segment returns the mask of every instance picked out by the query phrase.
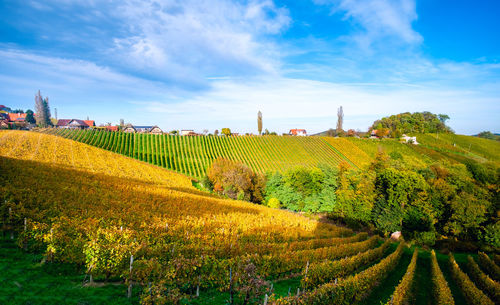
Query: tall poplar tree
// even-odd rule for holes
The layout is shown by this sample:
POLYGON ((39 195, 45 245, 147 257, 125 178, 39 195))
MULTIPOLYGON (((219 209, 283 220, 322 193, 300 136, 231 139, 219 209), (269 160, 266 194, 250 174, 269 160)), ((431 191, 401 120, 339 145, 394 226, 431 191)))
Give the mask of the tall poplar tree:
POLYGON ((51 118, 48 97, 44 99, 43 99, 39 90, 37 95, 35 97, 36 122, 38 126, 42 127, 46 127, 52 125, 50 118, 51 118))
POLYGON ((338 135, 343 133, 343 109, 341 105, 340 108, 338 110, 337 114, 338 120, 337 118, 336 134, 338 135))
POLYGON ((260 110, 258 113, 258 118, 257 122, 258 120, 258 130, 260 136, 262 133, 263 122, 262 121, 262 114, 260 110))

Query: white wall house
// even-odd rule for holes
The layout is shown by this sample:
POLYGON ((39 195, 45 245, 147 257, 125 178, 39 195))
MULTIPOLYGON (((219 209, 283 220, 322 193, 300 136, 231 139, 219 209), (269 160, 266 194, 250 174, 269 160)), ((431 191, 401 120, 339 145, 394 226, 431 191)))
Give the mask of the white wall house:
POLYGON ((410 143, 416 145, 420 144, 417 141, 416 137, 410 137, 404 134, 403 135, 401 138, 401 141, 404 141, 406 143, 410 143))
POLYGON ((186 136, 192 134, 190 133, 194 133, 194 130, 181 130, 180 133, 181 136, 186 136))

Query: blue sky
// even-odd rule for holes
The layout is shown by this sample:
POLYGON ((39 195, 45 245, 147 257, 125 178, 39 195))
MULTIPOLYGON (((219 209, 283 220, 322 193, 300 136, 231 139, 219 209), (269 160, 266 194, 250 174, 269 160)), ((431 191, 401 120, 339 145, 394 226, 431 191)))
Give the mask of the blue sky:
POLYGON ((500 1, 432 0, 254 0, 246 1, 202 0, 166 1, 140 0, 103 1, 93 0, 34 0, 18 1, 2 0, 0 6, 0 103, 15 108, 34 108, 34 95, 40 89, 43 96, 48 96, 52 109, 57 108, 59 118, 91 118, 100 123, 118 123, 120 118, 137 125, 156 124, 166 130, 178 129, 213 130, 228 127, 237 132, 256 132, 256 117, 259 110, 263 112, 264 128, 284 133, 292 128, 306 128, 310 134, 335 127, 337 107, 344 107, 344 127, 364 130, 380 117, 401 112, 429 111, 450 114, 450 126, 459 133, 472 134, 485 130, 500 132, 500 1))

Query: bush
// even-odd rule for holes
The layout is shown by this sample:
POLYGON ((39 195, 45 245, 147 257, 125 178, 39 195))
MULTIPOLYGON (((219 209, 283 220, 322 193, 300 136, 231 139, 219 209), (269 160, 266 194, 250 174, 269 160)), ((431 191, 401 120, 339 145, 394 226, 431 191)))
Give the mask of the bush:
POLYGON ((268 202, 272 198, 278 199, 282 206, 293 211, 322 212, 331 212, 334 207, 336 199, 337 172, 331 168, 325 167, 309 169, 307 168, 299 167, 288 170, 283 175, 277 172, 268 177, 265 190, 265 196, 268 202))
POLYGON ((268 200, 267 205, 268 207, 277 209, 281 208, 281 204, 279 200, 278 199, 273 197, 268 200))
POLYGON ((484 232, 481 236, 482 241, 488 245, 492 246, 496 248, 500 248, 500 221, 497 221, 496 223, 488 225, 484 228, 484 232))
POLYGON ((427 246, 431 247, 435 245, 436 241, 436 233, 434 232, 417 232, 413 234, 413 240, 418 244, 423 246, 427 246))
POLYGON ((245 200, 259 203, 263 201, 263 197, 262 194, 265 183, 265 178, 255 173, 247 166, 240 162, 219 158, 215 160, 207 171, 207 176, 210 182, 213 186, 213 190, 217 192, 225 195, 232 199, 245 200))

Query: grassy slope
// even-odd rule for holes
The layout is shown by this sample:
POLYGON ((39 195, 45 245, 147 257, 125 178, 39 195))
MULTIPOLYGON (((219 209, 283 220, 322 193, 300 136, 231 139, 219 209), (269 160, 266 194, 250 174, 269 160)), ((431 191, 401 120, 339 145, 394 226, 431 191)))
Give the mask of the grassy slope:
POLYGON ((12 240, 0 239, 0 290, 0 304, 38 304, 42 305, 49 304, 137 304, 140 287, 134 288, 133 296, 130 300, 126 297, 127 289, 126 285, 109 285, 101 287, 85 287, 81 285, 84 278, 84 271, 70 264, 40 264, 44 255, 22 252, 12 240))
MULTIPOLYGON (((57 304, 139 304, 139 298, 141 291, 140 286, 134 286, 131 300, 126 297, 127 291, 127 285, 114 283, 98 287, 82 286, 82 281, 86 275, 83 269, 72 264, 52 263, 40 264, 43 258, 42 254, 25 252, 18 248, 15 242, 6 238, 0 238, 0 288, 0 304, 38 304, 42 305, 57 304)), ((210 304, 216 305, 225 304, 229 297, 229 293, 216 290, 201 290, 199 298, 193 298, 189 300, 184 300, 184 303, 193 305, 210 304)), ((295 294, 300 284, 300 277, 274 282, 274 290, 277 295, 286 296, 289 290, 295 294)))
POLYGON ((261 173, 272 172, 298 166, 312 167, 324 164, 331 166, 336 166, 343 160, 349 161, 345 156, 319 137, 294 137, 260 136, 230 137, 199 136, 195 137, 182 136, 131 134, 69 130, 60 130, 48 129, 43 132, 54 134, 126 155, 144 161, 183 173, 192 177, 200 178, 205 175, 206 170, 213 160, 219 157, 240 161, 244 163, 255 171, 261 173))
MULTIPOLYGON (((248 203, 214 198, 193 188, 187 177, 141 162, 100 149, 58 137, 38 133, 15 131, 1 131, 0 139, 0 166, 21 174, 12 179, 6 174, 0 178, 10 182, 0 186, 0 190, 8 190, 13 198, 24 197, 26 206, 32 204, 43 210, 61 206, 54 213, 64 213, 72 217, 83 217, 96 213, 112 222, 117 215, 129 230, 142 230, 143 226, 136 221, 160 215, 171 225, 172 235, 175 229, 175 218, 178 214, 189 215, 190 219, 200 218, 204 229, 210 224, 224 227, 241 228, 240 239, 252 240, 265 230, 273 230, 273 236, 283 234, 283 240, 305 239, 327 237, 334 233, 333 226, 319 223, 309 218, 248 203), (34 200, 37 196, 23 197, 31 192, 52 194, 50 202, 31 202, 28 197, 34 200), (195 213, 208 208, 205 203, 211 207, 218 206, 218 210, 211 214, 195 213), (125 187, 129 184, 139 186, 138 192, 125 187), (133 206, 135 212, 122 214, 123 210, 128 210, 133 206), (181 209, 175 209, 180 198, 184 202, 180 203, 181 209), (31 179, 44 182, 44 184, 32 183, 31 179), (217 222, 209 223, 214 219, 213 215, 217 215, 217 222), (150 206, 152 202, 164 204, 150 206), (87 210, 86 204, 91 204, 92 208, 87 210), (281 220, 292 223, 287 226, 281 220), (85 193, 86 201, 80 200, 85 193), (294 231, 299 235, 290 236, 294 231), (241 218, 233 218, 241 214, 241 218)), ((1 300, 0 304, 19 303, 65 303, 52 296, 56 294, 74 296, 74 304, 96 304, 118 302, 125 291, 122 285, 99 288, 82 288, 83 271, 73 265, 47 264, 40 268, 36 266, 42 259, 42 255, 25 253, 16 249, 11 241, 9 246, 1 246, 0 255, 4 260, 0 261, 0 268, 11 273, 4 272, 7 281, 0 296, 8 298, 9 302, 1 300), (30 291, 19 290, 15 282, 30 291)), ((219 304, 224 295, 214 290, 201 291, 201 299, 191 301, 200 304, 219 304)), ((289 287, 295 292, 301 278, 275 283, 275 291, 287 295, 289 287)), ((68 297, 67 302, 73 304, 73 299, 68 297)), ((19 216, 36 217, 27 211, 28 215, 19 216)))
POLYGON ((417 134, 417 141, 422 145, 411 145, 403 144, 393 139, 376 140, 372 139, 320 137, 247 136, 241 137, 195 137, 130 135, 118 133, 61 130, 50 129, 45 131, 133 157, 197 178, 203 176, 211 162, 218 157, 222 157, 243 162, 257 172, 281 171, 296 166, 312 167, 321 164, 336 166, 342 161, 346 161, 356 168, 364 168, 370 164, 378 151, 382 150, 389 154, 399 153, 403 163, 413 167, 422 167, 439 160, 446 159, 452 162, 464 162, 468 157, 482 162, 500 159, 500 142, 468 136, 449 134, 417 134))
POLYGON ((476 159, 479 161, 491 160, 489 161, 500 160, 500 142, 471 136, 451 134, 426 134, 422 135, 417 135, 418 142, 424 145, 440 151, 444 151, 453 153, 476 159))
MULTIPOLYGON (((3 272, 0 277, 8 285, 0 286, 0 303, 6 303, 2 297, 14 300, 13 304, 18 303, 23 303, 35 294, 47 302, 56 293, 65 296, 64 300, 68 303, 97 304, 105 302, 111 298, 118 304, 127 304, 128 300, 122 298, 124 288, 120 286, 109 286, 102 288, 83 288, 79 286, 82 276, 81 272, 68 266, 50 267, 52 266, 37 267, 40 256, 23 253, 4 242, 2 248, 0 268, 3 272)), ((372 158, 380 147, 388 152, 397 151, 416 164, 428 164, 438 157, 447 158, 451 155, 449 154, 477 158, 463 153, 463 150, 454 150, 444 144, 445 150, 440 148, 436 151, 432 147, 442 143, 434 140, 432 135, 428 135, 421 140, 426 147, 401 144, 393 140, 348 139, 367 155, 372 158)), ((404 273, 412 253, 408 252, 393 274, 372 293, 365 304, 385 303, 404 273)), ((429 264, 428 253, 420 253, 416 276, 417 282, 415 286, 416 304, 428 304, 430 301, 429 288, 422 283, 428 283, 429 273, 426 268, 429 264)), ((498 161, 498 152, 493 149, 500 144, 494 141, 463 136, 459 136, 460 145, 471 144, 471 150, 475 155, 479 155, 473 143, 478 143, 487 149, 480 157, 484 159, 487 157, 498 161)), ((438 261, 454 295, 456 304, 465 304, 463 296, 450 275, 446 256, 438 254, 438 261)), ((191 300, 192 304, 218 304, 227 299, 227 295, 214 291, 202 291, 201 298, 196 300, 191 300)), ((295 293, 300 279, 293 279, 275 284, 275 289, 280 295, 287 294, 289 287, 295 293)), ((456 259, 459 264, 464 264, 466 254, 455 254, 456 259)), ((456 140, 455 136, 449 135, 449 139, 456 140)), ((442 135, 439 135, 440 139, 446 138, 442 135)), ((51 159, 52 155, 46 157, 51 159)), ((102 167, 95 164, 93 166, 102 167)))

